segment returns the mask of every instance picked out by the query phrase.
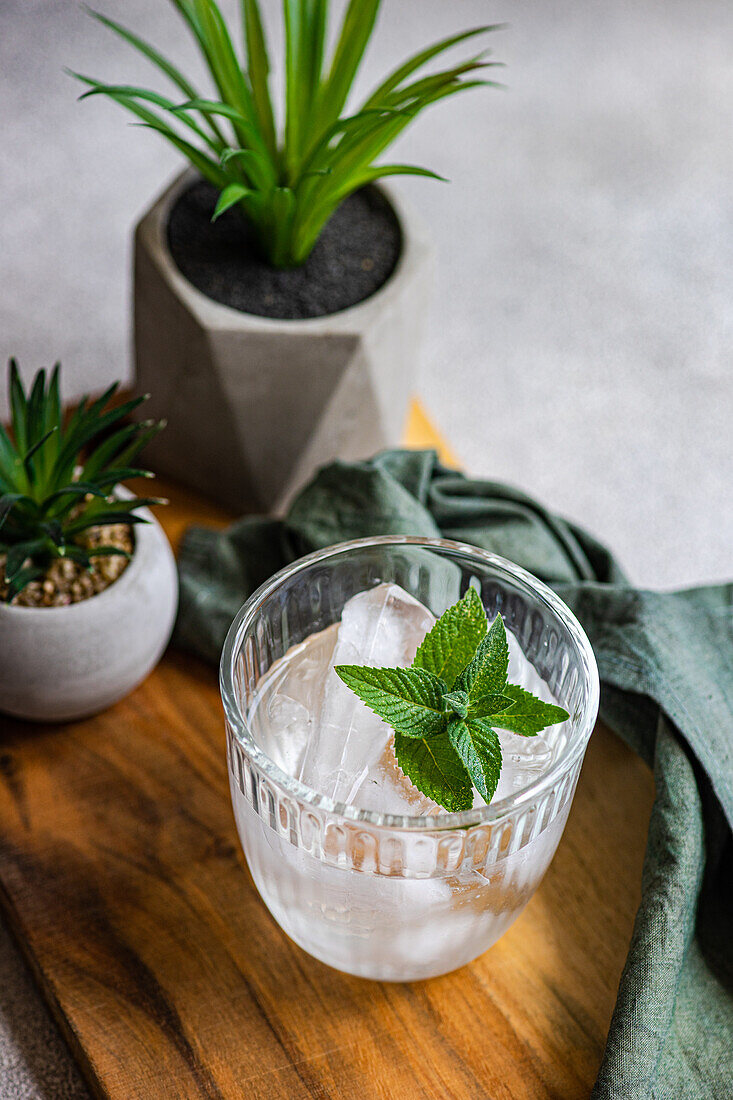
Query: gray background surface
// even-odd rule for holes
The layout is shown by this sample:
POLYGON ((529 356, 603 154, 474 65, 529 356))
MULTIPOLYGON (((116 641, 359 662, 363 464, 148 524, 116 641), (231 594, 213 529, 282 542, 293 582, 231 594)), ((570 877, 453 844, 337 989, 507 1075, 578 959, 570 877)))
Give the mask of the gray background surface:
MULTIPOLYGON (((400 143, 399 158, 429 166, 452 178, 449 185, 413 180, 400 184, 431 227, 438 251, 438 284, 419 386, 425 405, 470 472, 514 482, 589 528, 614 548, 636 583, 665 587, 728 579, 733 569, 733 477, 731 353, 733 345, 733 7, 724 0, 526 0, 522 3, 481 0, 385 0, 382 23, 365 66, 364 86, 428 40, 478 22, 511 21, 512 28, 493 37, 496 57, 507 62, 507 91, 482 90, 434 108, 400 143)), ((66 0, 4 0, 0 9, 1 210, 0 353, 18 355, 26 372, 61 357, 70 394, 128 375, 129 229, 180 162, 158 136, 132 128, 122 110, 99 99, 76 106, 74 83, 60 71, 64 64, 103 78, 145 82, 150 70, 127 47, 66 0)), ((0 934, 0 1098, 7 1100, 84 1095, 8 938, 0 934)), ((99 0, 105 11, 197 68, 172 9, 162 0, 99 0)), ((273 16, 280 4, 264 0, 273 16)))

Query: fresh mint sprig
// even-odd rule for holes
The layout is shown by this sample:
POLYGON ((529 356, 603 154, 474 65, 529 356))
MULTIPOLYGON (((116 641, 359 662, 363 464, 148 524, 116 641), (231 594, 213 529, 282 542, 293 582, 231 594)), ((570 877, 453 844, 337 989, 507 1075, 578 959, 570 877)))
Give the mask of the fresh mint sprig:
POLYGON ((470 587, 463 598, 445 612, 423 639, 410 669, 344 665, 334 668, 344 683, 372 710, 394 729, 396 762, 411 782, 426 796, 452 813, 471 809, 474 786, 488 804, 496 791, 502 767, 501 745, 495 726, 528 737, 570 717, 563 708, 542 701, 520 686, 507 683, 509 653, 504 623, 499 613, 489 628, 484 608, 476 590, 470 587))

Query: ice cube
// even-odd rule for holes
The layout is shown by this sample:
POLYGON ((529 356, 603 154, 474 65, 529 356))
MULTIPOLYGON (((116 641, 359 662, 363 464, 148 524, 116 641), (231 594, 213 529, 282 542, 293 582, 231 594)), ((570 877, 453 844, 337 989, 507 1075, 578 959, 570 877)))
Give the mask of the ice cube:
POLYGON ((379 759, 368 771, 356 794, 359 808, 373 811, 384 814, 395 814, 409 816, 419 816, 446 813, 443 809, 416 788, 398 766, 394 751, 394 737, 390 736, 379 759))
POLYGON ((545 738, 539 735, 531 736, 524 736, 497 729, 502 750, 502 768, 498 786, 492 801, 497 801, 525 788, 548 769, 553 760, 553 750, 545 738))
POLYGON ((267 686, 250 715, 253 736, 262 749, 288 774, 296 776, 300 774, 305 753, 312 734, 313 718, 322 708, 325 685, 325 672, 332 664, 338 629, 335 625, 325 630, 311 635, 303 642, 290 648, 285 656, 273 664, 267 676, 267 686))
POLYGON ((309 736, 309 711, 303 704, 284 694, 273 695, 264 709, 269 729, 276 732, 276 736, 268 738, 267 751, 276 764, 290 775, 297 774, 301 766, 309 736))
POLYGON ((547 684, 542 678, 540 674, 527 658, 519 642, 511 631, 507 628, 507 640, 509 652, 508 675, 508 682, 518 684, 526 690, 546 702, 551 703, 555 702, 547 684))
MULTIPOLYGON (((356 796, 364 782, 383 755, 392 735, 391 729, 358 699, 333 670, 333 665, 352 664, 385 667, 410 666, 418 646, 436 620, 429 610, 395 584, 381 584, 357 595, 345 604, 330 667, 324 668, 325 686, 320 714, 313 714, 310 737, 299 775, 303 782, 338 801, 362 803, 356 796)), ((402 813, 402 808, 390 812, 402 813)))
POLYGON ((435 618, 427 608, 397 585, 384 583, 351 598, 344 606, 334 659, 334 663, 347 663, 341 658, 351 655, 362 664, 386 667, 409 666, 414 659, 418 646, 435 622, 435 618))

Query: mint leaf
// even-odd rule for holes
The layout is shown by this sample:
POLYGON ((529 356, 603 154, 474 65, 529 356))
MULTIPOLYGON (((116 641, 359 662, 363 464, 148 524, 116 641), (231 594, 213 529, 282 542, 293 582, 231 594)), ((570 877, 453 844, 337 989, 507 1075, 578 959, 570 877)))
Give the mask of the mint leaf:
POLYGON ((490 694, 483 696, 476 701, 469 703, 469 717, 474 718, 495 717, 499 715, 505 710, 512 705, 513 701, 509 695, 503 693, 501 694, 490 694))
POLYGON ((375 668, 365 666, 343 665, 334 668, 341 679, 364 703, 397 732, 408 738, 431 737, 445 730, 447 722, 443 699, 446 689, 445 683, 425 669, 375 668))
POLYGON ((449 687, 453 686, 457 678, 470 662, 481 640, 486 635, 487 625, 486 614, 479 596, 475 589, 469 588, 463 598, 444 613, 426 636, 418 649, 412 668, 424 668, 444 680, 449 687))
POLYGON ((549 726, 565 721, 569 718, 568 712, 559 706, 546 703, 526 691, 518 685, 508 684, 502 692, 513 701, 509 707, 493 716, 484 716, 484 719, 501 728, 526 736, 532 736, 549 726))
POLYGON ((473 804, 472 778, 444 732, 429 739, 406 737, 398 732, 395 736, 395 753, 398 765, 415 786, 425 795, 450 812, 460 812, 470 809, 473 804))
POLYGON ((443 701, 453 713, 461 719, 466 719, 468 712, 468 696, 466 692, 458 690, 444 695, 443 701))
POLYGON ((447 733, 449 740, 465 765, 476 788, 488 804, 497 788, 502 765, 502 754, 498 736, 490 726, 479 720, 457 720, 449 723, 447 733))
POLYGON ((497 615, 484 639, 480 642, 470 663, 456 681, 455 687, 466 691, 471 702, 477 701, 486 695, 502 693, 506 684, 509 654, 505 628, 501 614, 497 615))

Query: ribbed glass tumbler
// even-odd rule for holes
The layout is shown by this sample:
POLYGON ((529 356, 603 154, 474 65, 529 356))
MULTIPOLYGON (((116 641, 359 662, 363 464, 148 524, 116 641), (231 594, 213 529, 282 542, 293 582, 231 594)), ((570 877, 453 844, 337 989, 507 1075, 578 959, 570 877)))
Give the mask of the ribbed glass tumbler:
POLYGON ((239 836, 257 888, 276 921, 301 948, 334 968, 372 979, 402 981, 430 978, 462 966, 489 948, 519 915, 542 879, 560 840, 598 708, 598 675, 590 643, 572 613, 548 587, 510 562, 474 547, 446 541, 396 536, 361 540, 334 546, 299 560, 270 579, 246 603, 232 625, 222 654, 221 685, 227 724, 231 794, 239 836), (261 679, 293 645, 339 621, 344 605, 353 595, 385 582, 394 582, 439 615, 472 585, 479 591, 490 619, 499 611, 525 656, 571 719, 554 729, 552 763, 524 787, 493 803, 458 814, 412 817, 386 815, 331 801, 284 772, 253 738, 250 718, 261 679))

